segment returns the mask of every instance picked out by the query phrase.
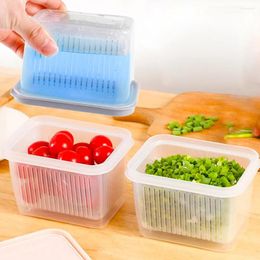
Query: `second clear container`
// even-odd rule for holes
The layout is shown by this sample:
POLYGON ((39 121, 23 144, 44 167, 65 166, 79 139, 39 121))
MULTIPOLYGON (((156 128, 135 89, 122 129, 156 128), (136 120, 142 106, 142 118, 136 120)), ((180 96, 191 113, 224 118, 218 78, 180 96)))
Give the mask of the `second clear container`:
POLYGON ((249 210, 251 201, 252 184, 259 167, 259 155, 253 150, 247 148, 191 139, 191 138, 176 137, 169 135, 159 135, 151 138, 146 142, 128 164, 127 175, 129 179, 133 181, 136 211, 140 230, 143 235, 152 238, 166 240, 214 250, 227 250, 232 246, 240 230, 245 224, 249 210), (218 157, 223 156, 236 161, 244 167, 245 171, 237 184, 231 187, 218 187, 209 185, 145 174, 145 165, 157 159, 177 154, 185 154, 196 157, 218 157))

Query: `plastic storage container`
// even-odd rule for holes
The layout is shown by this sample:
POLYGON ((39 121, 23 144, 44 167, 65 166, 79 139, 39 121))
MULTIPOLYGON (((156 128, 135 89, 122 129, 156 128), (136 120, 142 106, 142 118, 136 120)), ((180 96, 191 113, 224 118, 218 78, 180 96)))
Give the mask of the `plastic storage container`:
POLYGON ((247 148, 222 144, 217 143, 167 135, 158 135, 149 139, 141 148, 131 160, 128 165, 127 176, 134 184, 134 188, 135 204, 140 231, 144 236, 159 239, 171 241, 214 250, 226 250, 230 248, 246 220, 250 205, 251 197, 252 183, 259 167, 259 157, 256 151, 247 148), (146 163, 150 163, 159 158, 169 156, 175 154, 186 154, 197 157, 215 157, 224 156, 230 159, 234 159, 244 167, 245 171, 237 184, 231 187, 219 187, 179 180, 145 174, 146 163))
POLYGON ((5 260, 48 260, 55 260, 59 259, 66 260, 89 260, 91 259, 83 250, 70 234, 62 230, 56 229, 48 229, 44 230, 25 235, 1 242, 0 243, 0 259, 5 260))
MULTIPOLYGON (((67 108, 76 109, 80 110, 95 106, 110 110, 114 108, 113 113, 127 106, 135 107, 137 95, 137 85, 131 83, 133 79, 133 63, 132 32, 133 22, 131 18, 118 16, 89 14, 69 12, 62 12, 45 10, 38 13, 35 18, 38 22, 44 26, 49 33, 56 41, 60 51, 55 55, 51 57, 46 57, 38 53, 27 44, 25 48, 23 68, 21 82, 15 88, 14 95, 20 102, 37 99, 40 105, 43 100, 49 100, 48 106, 60 107, 64 108, 64 103, 67 104, 67 108)), ((133 112, 126 110, 125 114, 133 112)))
POLYGON ((19 209, 22 214, 52 219, 92 227, 101 227, 107 224, 122 205, 124 201, 123 191, 124 187, 125 156, 132 145, 132 140, 130 132, 121 128, 104 126, 95 124, 52 117, 40 116, 29 119, 10 139, 6 144, 3 153, 5 158, 9 160, 10 169, 15 196, 19 209), (99 134, 108 136, 111 140, 115 149, 114 151, 104 163, 97 165, 87 165, 59 160, 45 157, 41 157, 27 154, 27 149, 30 144, 39 140, 44 140, 48 141, 56 132, 63 129, 70 131, 74 136, 75 142, 79 142, 83 140, 87 142, 94 136, 99 134))

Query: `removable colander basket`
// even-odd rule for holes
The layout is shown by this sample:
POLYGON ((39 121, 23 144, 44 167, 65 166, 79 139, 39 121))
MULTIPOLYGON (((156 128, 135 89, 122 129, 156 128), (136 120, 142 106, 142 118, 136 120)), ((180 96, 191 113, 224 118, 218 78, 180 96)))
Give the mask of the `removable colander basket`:
POLYGON ((21 81, 19 87, 19 91, 21 95, 33 96, 40 100, 46 99, 53 100, 57 103, 77 102, 79 105, 86 104, 97 104, 116 106, 127 104, 135 105, 137 93, 133 88, 132 32, 133 22, 131 18, 119 16, 89 14, 68 12, 61 12, 45 10, 35 16, 36 20, 45 27, 49 34, 56 40, 59 50, 57 54, 51 57, 46 57, 40 54, 28 45, 26 45, 25 50, 23 68, 21 81))

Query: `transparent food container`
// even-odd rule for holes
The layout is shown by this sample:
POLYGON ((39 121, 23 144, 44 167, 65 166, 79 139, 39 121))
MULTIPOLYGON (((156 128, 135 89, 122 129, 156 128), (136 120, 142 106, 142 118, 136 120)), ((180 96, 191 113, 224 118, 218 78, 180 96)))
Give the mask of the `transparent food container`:
MULTIPOLYGON (((50 102, 46 105, 53 106, 64 107, 75 109, 77 105, 81 111, 83 107, 88 112, 88 106, 92 107, 95 106, 99 107, 104 105, 104 110, 109 109, 109 113, 116 113, 115 108, 112 112, 110 110, 117 107, 122 109, 126 106, 134 107, 137 99, 137 88, 136 84, 132 84, 133 78, 133 57, 132 38, 133 22, 131 18, 120 16, 92 14, 43 10, 34 17, 39 23, 43 25, 51 36, 56 40, 59 50, 57 54, 51 57, 46 57, 40 54, 28 45, 25 48, 23 67, 21 81, 15 88, 14 95, 19 101, 31 101, 37 99, 40 106, 47 98, 50 102)), ((129 109, 125 113, 129 113, 129 109)))
POLYGON ((48 229, 40 231, 7 240, 0 243, 0 259, 5 260, 47 260, 55 260, 59 259, 66 260, 89 260, 91 259, 84 251, 69 233, 59 229, 48 229))
POLYGON ((121 128, 105 126, 66 119, 60 119, 55 117, 39 116, 30 119, 12 136, 6 144, 3 153, 5 158, 9 160, 10 169, 15 196, 19 209, 22 214, 52 219, 92 227, 101 227, 107 224, 123 204, 124 200, 123 192, 124 186, 125 157, 132 144, 132 140, 130 132, 121 128), (27 149, 30 144, 39 140, 44 140, 49 141, 54 134, 61 130, 68 130, 74 135, 75 143, 84 141, 89 142, 92 137, 99 134, 108 136, 112 142, 115 149, 104 163, 97 165, 87 165, 27 154, 27 149))
POLYGON ((134 188, 135 204, 140 231, 144 236, 158 239, 171 241, 214 250, 227 250, 233 245, 239 231, 245 224, 251 201, 252 182, 259 168, 259 157, 256 151, 247 148, 191 139, 191 138, 176 137, 169 135, 158 135, 151 138, 147 141, 130 161, 127 168, 127 176, 133 183, 134 188), (245 168, 245 172, 240 179, 237 184, 231 187, 220 187, 157 176, 145 174, 145 168, 147 163, 151 163, 155 160, 160 158, 169 156, 175 154, 185 154, 196 157, 217 157, 222 156, 235 160, 245 168))

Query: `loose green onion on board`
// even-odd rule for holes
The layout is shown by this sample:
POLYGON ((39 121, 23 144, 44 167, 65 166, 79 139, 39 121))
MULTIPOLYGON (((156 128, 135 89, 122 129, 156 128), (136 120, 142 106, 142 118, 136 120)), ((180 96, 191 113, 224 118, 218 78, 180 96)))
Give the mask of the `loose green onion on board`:
POLYGON ((236 131, 234 123, 230 122, 226 123, 226 125, 228 130, 228 134, 227 134, 223 137, 226 139, 244 138, 248 138, 255 137, 253 133, 253 130, 249 128, 237 130, 236 131))
POLYGON ((199 132, 205 130, 203 129, 208 129, 215 125, 215 122, 219 119, 216 117, 207 117, 203 115, 190 115, 185 121, 183 125, 176 121, 172 121, 168 123, 167 128, 171 131, 173 135, 181 135, 186 134, 192 132, 199 132))
POLYGON ((239 131, 232 132, 224 136, 226 137, 223 138, 227 139, 240 138, 250 138, 254 137, 253 132, 251 129, 243 129, 241 130, 237 130, 239 131))
POLYGON ((229 187, 235 185, 243 174, 245 169, 241 166, 234 160, 230 160, 224 157, 212 158, 199 158, 193 157, 186 155, 179 155, 179 154, 156 160, 152 164, 147 164, 145 172, 147 174, 165 177, 199 183, 222 187, 229 187))

